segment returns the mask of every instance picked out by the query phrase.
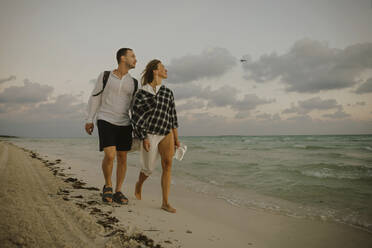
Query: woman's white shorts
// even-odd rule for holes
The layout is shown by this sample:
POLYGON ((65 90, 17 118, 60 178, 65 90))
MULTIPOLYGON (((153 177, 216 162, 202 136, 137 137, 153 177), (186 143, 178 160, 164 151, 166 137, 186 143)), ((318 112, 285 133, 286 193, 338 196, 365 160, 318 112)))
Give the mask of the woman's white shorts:
POLYGON ((149 152, 146 152, 144 148, 143 149, 143 144, 140 145, 140 160, 142 168, 141 167, 141 172, 142 172, 147 176, 151 175, 156 166, 157 163, 160 157, 160 154, 158 148, 158 144, 162 141, 165 136, 161 135, 147 134, 148 140, 149 138, 150 148, 149 152))

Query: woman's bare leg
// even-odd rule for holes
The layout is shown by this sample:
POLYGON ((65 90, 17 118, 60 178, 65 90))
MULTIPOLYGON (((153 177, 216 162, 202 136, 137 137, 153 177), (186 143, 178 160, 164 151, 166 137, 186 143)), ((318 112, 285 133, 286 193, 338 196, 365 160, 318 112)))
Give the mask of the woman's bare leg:
POLYGON ((171 175, 171 171, 172 163, 174 152, 174 142, 173 133, 171 132, 159 143, 158 147, 161 158, 162 169, 162 173, 161 182, 163 199, 162 206, 161 208, 169 212, 174 213, 176 212, 176 209, 172 207, 171 206, 168 201, 169 191, 170 193, 171 175))
POLYGON ((135 197, 139 200, 141 200, 142 186, 144 182, 148 177, 149 176, 147 176, 142 172, 140 172, 138 180, 135 186, 135 197))

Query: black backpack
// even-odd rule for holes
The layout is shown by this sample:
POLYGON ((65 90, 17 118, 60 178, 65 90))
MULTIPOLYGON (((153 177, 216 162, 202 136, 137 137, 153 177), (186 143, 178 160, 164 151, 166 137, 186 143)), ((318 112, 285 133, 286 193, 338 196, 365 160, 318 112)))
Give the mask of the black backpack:
MULTIPOLYGON (((104 89, 106 86, 110 73, 110 71, 104 71, 103 80, 103 87, 101 91, 96 94, 92 95, 95 96, 97 96, 101 94, 104 90, 104 89)), ((132 78, 134 81, 134 85, 133 98, 138 88, 138 83, 137 79, 136 79, 132 77, 132 78)))

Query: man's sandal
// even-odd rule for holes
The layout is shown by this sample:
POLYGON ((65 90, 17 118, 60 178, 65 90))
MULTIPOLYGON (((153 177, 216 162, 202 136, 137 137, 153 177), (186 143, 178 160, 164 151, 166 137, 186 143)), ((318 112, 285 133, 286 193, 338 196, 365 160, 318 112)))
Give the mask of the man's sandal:
POLYGON ((112 187, 109 187, 105 185, 103 186, 102 201, 105 202, 112 202, 113 197, 113 193, 112 193, 113 191, 112 187), (107 200, 110 199, 111 199, 111 201, 107 200))
POLYGON ((117 192, 113 195, 113 201, 119 204, 123 205, 127 205, 128 203, 128 199, 125 195, 121 194, 123 193, 119 191, 117 192))

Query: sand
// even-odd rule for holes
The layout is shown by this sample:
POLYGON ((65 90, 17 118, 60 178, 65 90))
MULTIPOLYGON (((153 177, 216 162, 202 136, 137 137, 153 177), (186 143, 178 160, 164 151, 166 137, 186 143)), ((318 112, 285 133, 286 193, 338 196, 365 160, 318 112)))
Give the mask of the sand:
POLYGON ((172 205, 178 209, 176 214, 168 213, 160 209, 161 199, 160 181, 155 177, 149 179, 145 182, 141 201, 136 200, 133 194, 134 186, 138 172, 137 168, 129 167, 123 191, 129 198, 129 205, 103 204, 100 199, 101 183, 89 185, 82 181, 82 175, 72 175, 60 165, 60 160, 47 161, 39 155, 6 142, 0 142, 0 247, 204 247, 262 247, 311 248, 330 247, 372 247, 372 234, 346 225, 324 221, 300 219, 258 210, 234 206, 221 199, 217 199, 204 194, 192 192, 180 185, 172 185, 170 198, 172 205))

